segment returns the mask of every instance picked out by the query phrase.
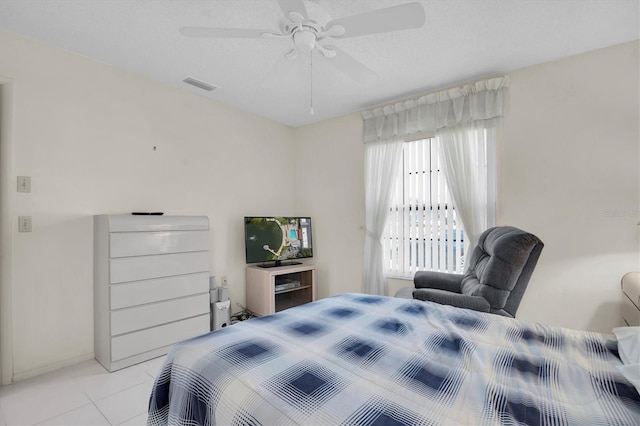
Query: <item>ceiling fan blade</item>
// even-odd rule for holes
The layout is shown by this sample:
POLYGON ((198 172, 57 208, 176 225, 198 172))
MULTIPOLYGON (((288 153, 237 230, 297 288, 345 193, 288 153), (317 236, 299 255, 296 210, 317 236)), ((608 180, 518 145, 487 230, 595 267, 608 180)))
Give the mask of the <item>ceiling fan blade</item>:
POLYGON ((300 22, 308 17, 307 11, 305 6, 302 0, 278 0, 279 5, 286 18, 291 20, 295 22, 300 22), (301 16, 303 19, 294 19, 295 15, 301 16), (295 14, 294 16, 290 15, 293 13, 295 14))
POLYGON ((354 80, 359 81, 370 81, 378 78, 378 75, 372 70, 342 50, 334 46, 324 46, 330 50, 335 51, 336 55, 326 60, 339 70, 354 80))
POLYGON ((371 34, 418 28, 425 24, 425 14, 423 6, 419 3, 409 3, 401 5, 377 10, 361 14, 336 19, 327 23, 326 27, 328 31, 331 27, 338 25, 346 30, 340 38, 355 37, 362 36, 371 34))
POLYGON ((288 52, 281 54, 261 80, 261 86, 273 86, 284 81, 286 82, 285 78, 290 74, 295 64, 294 60, 296 57, 295 51, 288 51, 288 52))
POLYGON ((274 30, 254 29, 228 28, 198 27, 183 27, 179 30, 184 36, 189 37, 228 38, 263 38, 263 34, 273 34, 274 30))

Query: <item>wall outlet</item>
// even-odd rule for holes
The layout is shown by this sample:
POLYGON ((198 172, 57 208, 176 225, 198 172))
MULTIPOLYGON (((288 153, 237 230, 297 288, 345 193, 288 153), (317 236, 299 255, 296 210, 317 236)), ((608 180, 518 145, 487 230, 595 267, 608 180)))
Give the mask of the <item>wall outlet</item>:
POLYGON ((227 276, 221 276, 221 286, 224 287, 228 287, 228 285, 227 276))
POLYGON ((32 217, 30 216, 19 216, 18 219, 19 224, 19 228, 18 231, 21 232, 32 232, 32 217))

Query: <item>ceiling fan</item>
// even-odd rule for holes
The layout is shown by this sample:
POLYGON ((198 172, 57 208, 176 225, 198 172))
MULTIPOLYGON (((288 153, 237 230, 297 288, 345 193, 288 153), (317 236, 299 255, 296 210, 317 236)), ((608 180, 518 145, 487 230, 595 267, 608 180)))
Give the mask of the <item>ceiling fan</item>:
MULTIPOLYGON (((321 8, 314 3, 309 4, 312 13, 309 13, 303 0, 277 0, 285 19, 279 26, 279 33, 269 29, 224 28, 208 27, 181 27, 180 31, 185 37, 202 38, 244 38, 289 39, 292 47, 283 54, 272 71, 280 72, 286 64, 287 60, 295 58, 302 54, 318 52, 320 57, 325 58, 339 70, 355 80, 368 79, 376 75, 373 71, 344 51, 331 44, 332 40, 417 28, 421 27, 425 21, 425 14, 422 5, 416 2, 375 10, 361 14, 333 19, 321 8)), ((312 62, 313 55, 309 55, 312 62)))

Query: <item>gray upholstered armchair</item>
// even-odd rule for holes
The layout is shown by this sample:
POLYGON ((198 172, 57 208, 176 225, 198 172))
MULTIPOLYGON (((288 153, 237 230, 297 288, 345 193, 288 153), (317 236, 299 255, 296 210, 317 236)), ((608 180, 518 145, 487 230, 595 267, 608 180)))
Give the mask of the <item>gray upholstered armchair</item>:
POLYGON ((453 274, 425 271, 416 272, 414 279, 415 288, 408 287, 399 290, 396 296, 423 300, 507 316, 514 317, 544 245, 536 236, 514 227, 501 226, 488 229, 483 232, 468 261, 468 267, 465 274, 453 274))

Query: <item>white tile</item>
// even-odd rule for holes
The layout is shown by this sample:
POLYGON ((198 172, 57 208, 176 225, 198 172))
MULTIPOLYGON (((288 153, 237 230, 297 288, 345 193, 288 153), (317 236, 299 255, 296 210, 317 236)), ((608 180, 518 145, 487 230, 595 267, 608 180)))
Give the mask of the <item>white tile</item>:
POLYGON ((146 426, 147 418, 147 413, 145 413, 140 415, 126 421, 120 424, 119 426, 146 426))
POLYGON ((108 373, 108 372, 95 358, 90 360, 84 361, 55 371, 48 374, 54 377, 57 376, 62 379, 75 380, 85 378, 85 377, 99 374, 108 373))
POLYGON ((159 373, 166 360, 167 356, 165 355, 139 364, 143 369, 155 379, 159 373))
POLYGON ((0 426, 12 425, 56 424, 79 425, 104 425, 109 424, 142 425, 146 423, 147 409, 154 378, 164 362, 166 355, 110 374, 95 360, 86 361, 0 388, 0 426))
POLYGON ((69 366, 61 368, 57 370, 14 383, 10 386, 22 387, 21 386, 33 387, 45 383, 71 383, 81 378, 96 374, 100 374, 107 371, 94 359, 92 359, 69 366))
POLYGON ((106 397, 148 381, 153 377, 144 370, 141 366, 136 365, 110 373, 105 370, 101 373, 88 376, 78 380, 78 384, 86 393, 93 402, 97 401, 106 397))
POLYGON ((0 389, 0 404, 4 413, 6 423, 10 425, 32 425, 76 409, 91 402, 79 386, 74 381, 63 380, 58 377, 49 376, 48 378, 21 382, 0 389))
POLYGON ((95 403, 98 408, 111 424, 119 424, 147 412, 149 400, 153 384, 153 379, 149 381, 100 400, 95 403))
POLYGON ((94 404, 91 403, 59 416, 53 418, 38 424, 43 425, 77 426, 110 425, 106 418, 99 411, 94 404))

